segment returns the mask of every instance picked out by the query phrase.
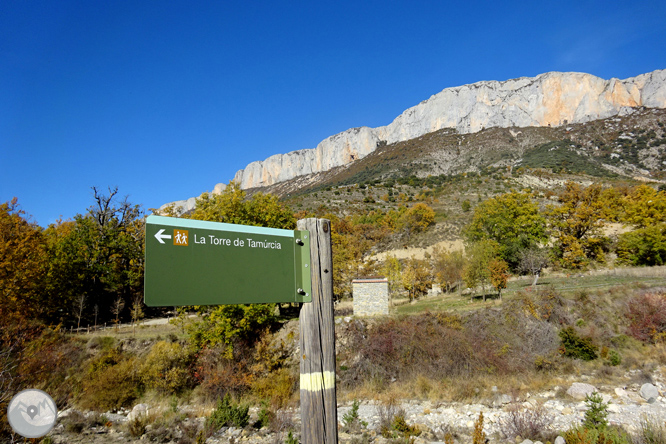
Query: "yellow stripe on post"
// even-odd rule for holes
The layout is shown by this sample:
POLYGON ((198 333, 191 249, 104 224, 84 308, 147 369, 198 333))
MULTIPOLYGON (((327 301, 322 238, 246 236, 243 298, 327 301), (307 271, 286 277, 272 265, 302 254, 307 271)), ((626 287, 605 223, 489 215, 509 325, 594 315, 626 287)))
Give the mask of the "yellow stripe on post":
POLYGON ((322 373, 316 373, 300 374, 300 389, 313 392, 335 388, 335 372, 327 371, 322 373))

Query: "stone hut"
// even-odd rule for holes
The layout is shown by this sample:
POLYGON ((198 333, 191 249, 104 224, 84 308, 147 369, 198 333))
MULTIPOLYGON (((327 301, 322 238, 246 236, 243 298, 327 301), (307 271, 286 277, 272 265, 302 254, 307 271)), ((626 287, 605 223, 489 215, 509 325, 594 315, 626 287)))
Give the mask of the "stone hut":
POLYGON ((372 278, 356 279, 352 281, 353 307, 354 316, 369 316, 388 315, 390 302, 389 298, 388 279, 383 277, 376 277, 372 278))

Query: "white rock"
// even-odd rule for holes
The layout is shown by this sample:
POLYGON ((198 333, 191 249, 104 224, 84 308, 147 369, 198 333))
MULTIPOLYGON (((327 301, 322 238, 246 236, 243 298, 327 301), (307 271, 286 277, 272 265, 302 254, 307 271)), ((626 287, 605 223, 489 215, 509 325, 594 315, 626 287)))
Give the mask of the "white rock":
POLYGON ((589 384, 583 383, 573 383, 566 393, 575 399, 581 400, 587 396, 598 390, 595 387, 589 384))
POLYGON ((146 404, 140 403, 142 404, 137 404, 127 416, 127 421, 131 421, 141 416, 147 415, 149 410, 149 406, 146 404))
POLYGON ((609 406, 608 404, 607 410, 611 413, 620 413, 621 411, 621 407, 616 404, 610 404, 609 406))
POLYGON ((659 391, 653 384, 647 383, 641 386, 639 393, 641 397, 650 403, 654 403, 659 395, 659 391))

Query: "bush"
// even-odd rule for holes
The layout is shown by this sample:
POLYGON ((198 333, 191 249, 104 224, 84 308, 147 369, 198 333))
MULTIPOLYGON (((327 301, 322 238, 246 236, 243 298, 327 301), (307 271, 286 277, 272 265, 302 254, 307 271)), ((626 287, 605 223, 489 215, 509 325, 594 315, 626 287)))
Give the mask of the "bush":
POLYGON ((596 347, 590 337, 585 337, 581 338, 577 333, 573 327, 569 326, 562 329, 559 334, 561 341, 561 346, 560 351, 564 356, 576 359, 581 359, 587 361, 593 360, 597 358, 596 347))
POLYGON ((209 400, 221 399, 227 394, 238 396, 248 391, 253 380, 248 368, 249 354, 244 347, 236 346, 233 350, 233 355, 231 359, 227 358, 223 346, 211 347, 201 351, 196 357, 194 377, 201 390, 209 400))
POLYGON ((142 388, 138 372, 139 364, 135 356, 125 356, 115 350, 104 354, 90 361, 88 368, 82 382, 82 392, 78 403, 84 408, 100 411, 107 411, 129 406, 141 394, 142 388))
POLYGON ((509 438, 514 439, 518 436, 524 439, 537 440, 544 442, 551 441, 549 432, 551 430, 553 418, 542 406, 524 409, 516 405, 510 407, 506 418, 499 423, 502 434, 509 438))
MULTIPOLYGON (((477 330, 467 330, 457 325, 452 325, 445 319, 427 313, 395 319, 388 319, 378 323, 371 329, 366 331, 359 322, 350 325, 350 340, 346 348, 349 354, 349 370, 341 373, 341 385, 354 387, 368 380, 376 380, 380 385, 394 378, 408 381, 419 376, 432 379, 472 375, 480 370, 492 372, 505 368, 505 362, 498 356, 499 350, 492 342, 493 338, 481 338, 477 330), (355 359, 360 355, 364 359, 355 359)), ((340 356, 342 362, 346 364, 344 356, 340 356)))
POLYGON ((65 335, 59 333, 49 328, 44 328, 38 337, 26 343, 20 354, 17 370, 18 379, 23 386, 42 389, 49 393, 57 404, 67 404, 73 392, 77 391, 80 380, 78 372, 85 355, 80 343, 65 335))
POLYGON ((281 368, 253 381, 251 384, 252 393, 259 398, 269 400, 271 404, 279 408, 286 405, 298 389, 298 379, 289 368, 281 368))
POLYGON ((141 368, 141 380, 147 389, 153 389, 162 394, 177 394, 181 392, 192 385, 190 366, 193 360, 192 354, 184 347, 177 343, 162 341, 155 343, 146 357, 141 368))
POLYGON ((630 322, 629 329, 630 334, 637 339, 649 342, 656 342, 658 339, 663 338, 666 332, 666 295, 662 292, 648 292, 632 297, 628 302, 626 315, 630 322))
POLYGON ((206 425, 211 427, 216 430, 225 426, 231 426, 239 428, 243 428, 248 425, 249 419, 249 406, 232 403, 230 395, 228 393, 223 399, 218 401, 216 409, 212 412, 211 416, 207 418, 206 425))
POLYGON ((605 362, 607 365, 614 366, 619 366, 622 361, 621 356, 618 352, 614 350, 609 350, 607 358, 605 362))
POLYGON ((601 430, 595 429, 586 429, 582 427, 576 427, 567 431, 562 435, 567 444, 631 444, 632 441, 630 436, 620 429, 614 428, 610 428, 601 430))

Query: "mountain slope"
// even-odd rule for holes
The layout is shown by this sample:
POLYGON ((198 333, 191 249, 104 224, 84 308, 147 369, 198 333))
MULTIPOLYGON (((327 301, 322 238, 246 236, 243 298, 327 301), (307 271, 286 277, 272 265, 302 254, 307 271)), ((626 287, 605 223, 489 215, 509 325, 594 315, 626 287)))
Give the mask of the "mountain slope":
POLYGON ((267 186, 288 180, 298 176, 326 171, 366 156, 379 146, 409 140, 446 128, 454 129, 459 134, 475 133, 485 128, 532 127, 544 127, 586 122, 622 114, 629 107, 666 108, 666 70, 659 70, 624 80, 604 80, 589 74, 549 72, 533 78, 522 78, 505 81, 485 81, 453 88, 448 88, 404 112, 389 125, 377 128, 354 128, 327 138, 315 148, 274 155, 263 161, 252 162, 244 169, 237 172, 234 179, 245 189, 267 186))

